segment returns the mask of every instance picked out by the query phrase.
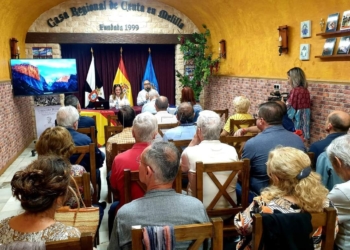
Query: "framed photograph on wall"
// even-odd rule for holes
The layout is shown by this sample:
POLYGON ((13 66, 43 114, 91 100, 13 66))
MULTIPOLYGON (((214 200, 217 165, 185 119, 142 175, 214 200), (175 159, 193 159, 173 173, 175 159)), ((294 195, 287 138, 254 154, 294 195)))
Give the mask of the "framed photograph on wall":
POLYGON ((300 44, 300 60, 309 60, 310 58, 310 44, 300 44))
POLYGON ((300 31, 301 38, 306 38, 311 37, 311 21, 309 20, 305 21, 303 21, 301 22, 300 31))
POLYGON ((33 47, 32 50, 33 55, 33 59, 52 59, 52 47, 33 47))

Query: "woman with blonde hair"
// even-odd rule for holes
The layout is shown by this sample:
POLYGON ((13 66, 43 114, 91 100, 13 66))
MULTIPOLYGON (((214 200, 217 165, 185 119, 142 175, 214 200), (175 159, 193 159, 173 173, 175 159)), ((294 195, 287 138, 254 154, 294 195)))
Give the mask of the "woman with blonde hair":
POLYGON ((123 90, 122 84, 115 84, 113 87, 113 91, 109 98, 110 106, 110 107, 114 107, 118 108, 125 105, 130 105, 129 101, 126 96, 126 95, 123 90))
MULTIPOLYGON (((310 158, 303 151, 290 147, 280 147, 270 151, 267 166, 267 172, 272 184, 261 192, 261 196, 255 197, 250 206, 244 212, 236 214, 234 222, 240 234, 244 236, 252 234, 252 222, 251 213, 268 213, 272 214, 276 211, 283 213, 322 212, 325 207, 334 207, 327 197, 328 191, 321 183, 321 177, 316 173, 312 171, 310 158)), ((313 240, 315 249, 321 248, 321 234, 322 230, 320 227, 313 236, 313 240)), ((248 246, 244 249, 250 249, 246 237, 237 245, 237 249, 244 244, 248 246)))

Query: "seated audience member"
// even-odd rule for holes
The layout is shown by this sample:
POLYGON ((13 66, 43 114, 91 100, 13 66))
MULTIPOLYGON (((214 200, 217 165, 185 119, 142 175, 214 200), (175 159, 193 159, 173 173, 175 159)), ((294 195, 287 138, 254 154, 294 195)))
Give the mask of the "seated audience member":
MULTIPOLYGON (((230 131, 230 122, 232 119, 237 120, 242 120, 253 119, 252 115, 247 113, 249 109, 250 105, 250 103, 249 99, 243 96, 239 96, 234 98, 233 103, 236 113, 228 118, 221 134, 221 136, 226 136, 231 134, 235 131, 230 131)), ((244 124, 240 127, 246 128, 248 126, 244 124)), ((237 127, 233 128, 236 132, 237 128, 237 127)))
MULTIPOLYGON (((203 110, 200 104, 198 103, 197 102, 194 95, 194 91, 189 87, 187 86, 183 88, 181 92, 181 96, 180 103, 187 102, 193 106, 194 111, 194 115, 193 122, 196 122, 200 112, 203 110)), ((177 114, 178 110, 178 108, 175 112, 175 116, 177 114)))
POLYGON ((149 93, 151 89, 152 89, 151 84, 149 80, 145 80, 143 86, 145 88, 140 91, 139 92, 137 98, 137 104, 138 106, 142 106, 150 101, 150 98, 149 93))
POLYGON ((334 185, 339 184, 344 182, 338 175, 335 171, 325 151, 319 155, 319 156, 317 160, 316 167, 316 171, 321 177, 322 184, 330 191, 333 189, 334 185))
MULTIPOLYGON (((147 188, 145 196, 129 203, 120 208, 116 217, 108 249, 131 249, 131 226, 136 225, 151 226, 178 225, 200 223, 204 223, 209 221, 206 211, 202 203, 197 199, 193 197, 176 193, 172 188, 173 182, 179 170, 179 153, 176 147, 172 143, 164 142, 155 142, 146 148, 141 155, 139 163, 139 173, 141 182, 145 184, 147 188)), ((184 243, 175 243, 176 249, 185 248, 184 243)))
MULTIPOLYGON (((79 114, 76 108, 70 106, 66 106, 60 108, 57 113, 56 119, 57 119, 58 126, 64 127, 68 130, 71 135, 74 142, 75 146, 83 146, 90 145, 92 142, 91 138, 84 134, 80 133, 76 131, 78 127, 79 118, 79 114)), ((98 194, 100 193, 101 183, 100 172, 99 168, 101 168, 105 159, 105 154, 97 148, 97 144, 95 147, 96 170, 96 174, 97 184, 99 188, 98 194)), ((79 164, 83 166, 90 173, 90 155, 87 153, 79 164)), ((70 157, 70 162, 74 165, 77 159, 78 159, 79 155, 75 154, 70 157)), ((100 195, 97 196, 100 197, 100 195)))
MULTIPOLYGON (((204 163, 232 162, 238 160, 238 156, 234 147, 220 142, 221 119, 218 114, 212 111, 203 110, 200 114, 197 121, 197 132, 189 145, 183 152, 181 158, 181 163, 180 163, 182 172, 189 172, 188 176, 189 180, 188 191, 189 195, 195 196, 196 192, 196 182, 195 178, 196 168, 196 162, 201 161, 204 163)), ((217 187, 206 173, 203 177, 203 203, 206 208, 217 193, 217 187)), ((227 189, 228 193, 236 203, 236 190, 237 176, 232 181, 227 189)), ((215 175, 220 183, 223 184, 231 173, 231 171, 226 172, 216 172, 215 175)), ((216 208, 225 208, 231 206, 223 196, 222 196, 216 205, 216 208)))
POLYGON ((123 131, 109 138, 107 142, 106 143, 106 165, 111 166, 114 159, 111 157, 112 147, 112 143, 122 144, 135 143, 135 140, 132 134, 132 126, 135 116, 135 111, 129 106, 124 106, 122 107, 121 107, 117 115, 118 116, 118 120, 121 124, 123 127, 123 131))
MULTIPOLYGON (((112 166, 110 178, 110 182, 113 192, 119 193, 119 202, 116 202, 111 205, 109 212, 108 224, 109 228, 109 236, 111 233, 115 216, 120 207, 121 207, 125 204, 124 175, 124 169, 130 169, 131 171, 138 170, 139 165, 135 159, 139 158, 142 152, 155 138, 158 132, 158 128, 156 118, 150 113, 146 112, 136 116, 133 122, 132 130, 132 134, 135 139, 135 144, 131 149, 117 155, 114 160, 112 166)), ((131 190, 132 188, 131 197, 133 200, 144 196, 144 192, 142 188, 136 183, 132 183, 131 190)))
POLYGON ((148 94, 149 94, 149 102, 143 105, 142 108, 142 113, 147 112, 154 114, 156 114, 155 102, 159 95, 157 91, 153 89, 151 89, 148 94))
POLYGON ((70 177, 70 163, 54 155, 49 157, 41 157, 37 160, 33 161, 30 165, 23 170, 16 172, 11 180, 12 193, 20 202, 24 212, 18 215, 4 219, 0 223, 0 244, 8 244, 15 241, 46 242, 64 240, 76 237, 80 237, 80 233, 78 229, 55 221, 54 216, 57 207, 63 205, 68 188, 70 177))
MULTIPOLYGON (((322 212, 324 207, 333 207, 333 205, 327 198, 328 191, 320 182, 320 176, 311 169, 311 163, 307 154, 297 149, 289 147, 281 147, 273 150, 269 153, 267 164, 267 171, 272 183, 270 186, 263 189, 260 196, 256 197, 248 208, 243 212, 236 215, 234 219, 234 223, 238 230, 238 232, 244 236, 248 236, 252 231, 252 217, 251 213, 285 213, 322 212)), ((321 240, 321 227, 316 231, 312 237, 315 249, 319 249, 321 240)), ((243 243, 248 245, 243 249, 250 249, 248 243, 243 240, 237 244, 237 250, 243 243)), ((245 241, 249 241, 249 237, 245 237, 245 241)), ((280 226, 291 226, 290 224, 280 226)))
POLYGON ((193 120, 194 116, 194 111, 192 105, 186 102, 185 103, 181 103, 178 108, 178 110, 176 116, 180 124, 176 127, 168 130, 164 133, 163 140, 163 141, 174 140, 188 140, 192 139, 196 132, 196 125, 195 125, 193 120))
POLYGON ((333 140, 329 146, 327 147, 326 152, 336 172, 345 182, 345 183, 335 185, 328 195, 328 197, 334 204, 337 209, 338 218, 339 226, 339 231, 335 240, 335 243, 338 249, 350 249, 350 184, 350 135, 344 135, 333 140))
POLYGON ((295 134, 284 129, 282 125, 283 109, 275 102, 267 102, 260 105, 258 113, 257 126, 261 133, 247 141, 243 149, 242 158, 248 158, 250 161, 250 190, 259 195, 261 190, 269 185, 269 178, 266 171, 266 164, 268 156, 270 150, 274 149, 277 145, 293 147, 305 151, 305 147, 301 139, 295 134))
POLYGON ((113 89, 113 93, 111 94, 109 99, 110 107, 113 108, 115 107, 119 109, 121 107, 126 105, 130 105, 130 103, 128 99, 127 98, 125 93, 123 93, 123 89, 121 85, 119 84, 114 84, 113 89))
POLYGON ((176 116, 171 114, 167 112, 167 109, 169 106, 168 98, 164 96, 161 96, 157 98, 155 102, 155 108, 157 112, 155 115, 155 116, 157 119, 158 124, 174 124, 178 122, 176 116))
POLYGON ((325 128, 326 132, 329 134, 325 139, 315 142, 314 143, 310 145, 309 152, 313 152, 315 155, 315 162, 317 162, 317 159, 322 152, 324 152, 328 145, 336 138, 343 135, 347 134, 348 131, 350 126, 350 115, 343 111, 332 111, 327 118, 325 128))

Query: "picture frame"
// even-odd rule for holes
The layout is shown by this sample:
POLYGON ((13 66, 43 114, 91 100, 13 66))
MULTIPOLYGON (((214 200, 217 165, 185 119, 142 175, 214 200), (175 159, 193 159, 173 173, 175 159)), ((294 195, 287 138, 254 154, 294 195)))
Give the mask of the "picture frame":
POLYGON ((307 38, 311 37, 311 20, 306 20, 308 21, 302 21, 301 23, 300 30, 300 34, 301 38, 307 38))
POLYGON ((341 37, 338 47, 337 52, 337 54, 347 54, 349 53, 350 45, 350 36, 343 36, 345 37, 341 37))
POLYGON ((350 10, 346 11, 344 11, 343 14, 341 23, 340 30, 346 30, 350 29, 350 10))
POLYGON ((329 56, 333 54, 334 47, 336 42, 336 38, 328 38, 325 43, 324 46, 322 54, 322 56, 329 56))
POLYGON ((300 44, 300 52, 299 56, 300 60, 309 60, 310 58, 310 44, 300 44))
POLYGON ((330 14, 328 17, 326 25, 326 31, 325 29, 326 34, 328 32, 335 32, 337 30, 339 15, 339 13, 332 13, 334 14, 330 14))
POLYGON ((51 59, 53 58, 52 47, 33 47, 32 50, 33 55, 33 59, 51 59))

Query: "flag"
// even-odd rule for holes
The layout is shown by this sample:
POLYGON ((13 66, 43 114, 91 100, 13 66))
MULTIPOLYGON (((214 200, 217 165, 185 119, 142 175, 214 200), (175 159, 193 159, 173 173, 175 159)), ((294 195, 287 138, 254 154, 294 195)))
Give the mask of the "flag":
POLYGON ((90 101, 96 101, 97 99, 104 100, 105 98, 103 89, 103 85, 98 73, 95 67, 94 60, 93 50, 91 48, 92 58, 91 63, 89 69, 86 80, 84 88, 85 88, 85 107, 87 107, 88 106, 90 101))
POLYGON ((133 107, 133 101, 131 85, 125 68, 123 60, 122 55, 121 56, 120 61, 115 78, 113 84, 113 85, 118 84, 122 85, 123 90, 124 94, 128 99, 131 107, 132 105, 133 107))
POLYGON ((149 49, 149 55, 145 71, 141 85, 141 89, 142 89, 144 88, 143 84, 145 80, 146 80, 150 81, 151 85, 159 92, 159 88, 158 83, 153 66, 152 61, 152 59, 151 54, 149 49))

